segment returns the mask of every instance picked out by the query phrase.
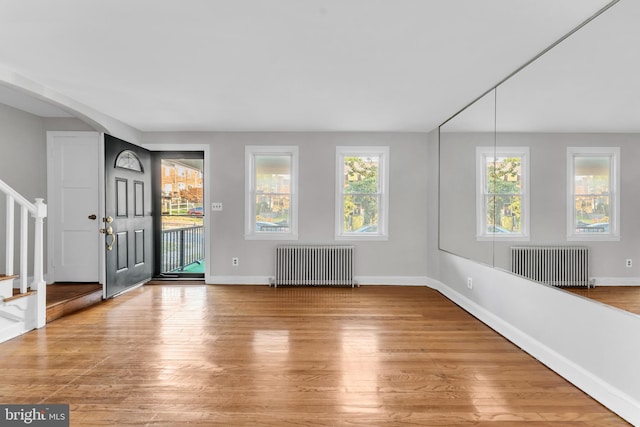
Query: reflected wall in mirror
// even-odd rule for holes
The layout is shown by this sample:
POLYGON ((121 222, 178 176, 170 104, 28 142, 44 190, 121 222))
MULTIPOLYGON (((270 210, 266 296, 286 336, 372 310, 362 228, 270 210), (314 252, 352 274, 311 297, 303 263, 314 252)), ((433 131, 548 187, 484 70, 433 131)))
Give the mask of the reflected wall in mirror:
MULTIPOLYGON (((480 184, 476 183, 477 164, 476 151, 478 147, 484 147, 485 156, 492 157, 495 151, 495 93, 493 89, 440 127, 440 216, 440 249, 493 266, 493 243, 490 234, 483 233, 484 237, 477 239, 478 223, 476 208, 480 184)), ((494 208, 488 208, 491 213, 494 208)), ((493 231, 490 227, 487 232, 493 231)))
MULTIPOLYGON (((461 220, 460 207, 472 212, 467 196, 450 203, 446 182, 452 178, 450 168, 458 169, 454 160, 460 158, 469 169, 478 146, 487 146, 487 142, 468 136, 488 129, 470 129, 465 138, 461 132, 451 132, 446 121, 441 130, 441 249, 506 270, 511 271, 510 248, 515 245, 580 245, 589 247, 589 276, 596 285, 640 286, 640 228, 637 215, 640 210, 640 168, 636 163, 640 156, 640 51, 636 47, 640 45, 640 1, 622 0, 497 87, 495 93, 495 153, 504 148, 525 147, 529 149, 530 212, 528 237, 516 242, 494 238, 492 256, 473 228, 459 229, 460 235, 455 235, 450 219, 461 220), (457 141, 462 138, 466 141, 464 146, 457 141)), ((460 165, 456 188, 476 188, 477 177, 460 165)), ((453 119, 463 120, 466 109, 453 119)))

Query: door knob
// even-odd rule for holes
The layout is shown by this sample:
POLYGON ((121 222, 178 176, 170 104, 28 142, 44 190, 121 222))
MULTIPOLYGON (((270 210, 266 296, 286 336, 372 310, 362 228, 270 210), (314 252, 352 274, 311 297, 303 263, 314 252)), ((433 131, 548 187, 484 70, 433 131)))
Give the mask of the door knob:
POLYGON ((88 216, 88 219, 92 220, 96 220, 97 218, 98 217, 94 214, 92 214, 88 216))
POLYGON ((102 219, 102 221, 107 223, 111 223, 113 222, 113 218, 111 216, 107 216, 107 217, 102 219))

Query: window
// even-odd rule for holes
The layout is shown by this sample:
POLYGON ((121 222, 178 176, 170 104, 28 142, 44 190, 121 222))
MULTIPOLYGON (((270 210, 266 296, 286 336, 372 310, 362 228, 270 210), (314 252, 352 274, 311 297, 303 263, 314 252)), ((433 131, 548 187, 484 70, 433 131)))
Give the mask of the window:
POLYGON ((389 147, 337 147, 336 186, 336 239, 341 240, 375 239, 380 240, 386 240, 388 235, 388 171, 389 147))
POLYGON ((529 151, 528 147, 477 147, 478 168, 477 166, 479 189, 476 202, 477 234, 477 240, 491 240, 495 239, 524 241, 529 239, 529 189, 528 178, 529 172, 528 163, 529 151))
POLYGON ((139 172, 143 172, 143 168, 141 163, 137 156, 133 151, 128 150, 124 150, 119 153, 116 159, 115 166, 117 168, 127 169, 139 172))
POLYGON ((294 146, 247 146, 245 151, 246 163, 245 239, 260 239, 293 240, 297 239, 297 180, 298 148, 294 146))
POLYGON ((619 148, 569 147, 567 151, 568 190, 567 225, 567 240, 619 240, 619 148))

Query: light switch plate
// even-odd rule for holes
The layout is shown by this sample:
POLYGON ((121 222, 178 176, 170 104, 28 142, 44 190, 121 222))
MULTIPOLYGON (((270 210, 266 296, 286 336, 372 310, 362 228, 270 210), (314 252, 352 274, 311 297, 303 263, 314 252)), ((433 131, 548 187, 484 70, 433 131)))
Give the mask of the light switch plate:
POLYGON ((222 202, 213 202, 212 205, 212 211, 221 211, 223 210, 223 206, 222 202))

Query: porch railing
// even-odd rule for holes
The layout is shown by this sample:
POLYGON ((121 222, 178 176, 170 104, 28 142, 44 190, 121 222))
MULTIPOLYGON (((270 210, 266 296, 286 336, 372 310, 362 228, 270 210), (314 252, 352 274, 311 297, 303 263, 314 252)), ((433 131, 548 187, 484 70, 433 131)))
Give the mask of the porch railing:
POLYGON ((26 293, 29 285, 28 257, 29 239, 28 233, 29 227, 29 213, 35 221, 35 226, 33 240, 33 274, 30 289, 37 291, 36 316, 36 325, 39 329, 46 324, 46 284, 43 271, 43 227, 44 219, 47 215, 47 207, 43 199, 37 198, 33 204, 0 179, 0 190, 6 195, 6 220, 5 237, 6 241, 5 252, 5 272, 6 276, 18 275, 17 283, 12 284, 14 288, 19 288, 21 293, 26 293), (14 264, 16 249, 15 222, 16 224, 15 211, 16 205, 20 207, 19 221, 20 225, 18 272, 14 271, 14 264))
POLYGON ((162 232, 162 273, 183 271, 185 267, 193 263, 204 259, 204 226, 188 227, 164 230, 162 232))

